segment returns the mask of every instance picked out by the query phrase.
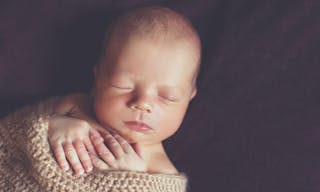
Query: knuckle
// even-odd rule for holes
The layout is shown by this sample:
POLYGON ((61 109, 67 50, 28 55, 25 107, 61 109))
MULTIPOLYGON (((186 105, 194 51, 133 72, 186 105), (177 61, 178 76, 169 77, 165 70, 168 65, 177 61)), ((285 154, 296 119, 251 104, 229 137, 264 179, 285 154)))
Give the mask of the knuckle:
POLYGON ((112 154, 108 151, 110 150, 103 149, 101 150, 100 151, 100 155, 105 156, 109 156, 112 154))
POLYGON ((78 150, 77 152, 80 158, 84 159, 85 160, 89 158, 88 153, 85 149, 81 149, 83 150, 78 150))
POLYGON ((76 149, 80 151, 85 150, 85 148, 81 140, 80 139, 76 139, 76 140, 72 142, 73 145, 76 149))
POLYGON ((104 139, 109 140, 110 140, 114 139, 112 135, 108 133, 103 133, 103 135, 102 135, 104 139))
POLYGON ((93 135, 92 136, 92 143, 95 145, 99 144, 103 142, 103 137, 102 139, 101 135, 97 134, 93 135))
POLYGON ((115 138, 111 137, 109 137, 108 140, 108 144, 112 146, 116 146, 114 147, 118 146, 119 143, 118 142, 115 138))
POLYGON ((107 158, 110 159, 114 156, 112 154, 108 149, 104 148, 104 149, 99 150, 99 155, 103 157, 103 158, 107 158))
POLYGON ((76 125, 77 127, 86 129, 89 128, 89 123, 87 121, 83 120, 78 120, 76 125))
POLYGON ((104 149, 105 151, 105 147, 103 143, 99 143, 95 145, 94 144, 95 149, 99 152, 103 151, 104 149))
POLYGON ((116 140, 111 140, 110 142, 110 146, 111 145, 115 147, 119 146, 118 145, 118 142, 114 141, 116 140))
POLYGON ((119 134, 115 134, 114 137, 115 138, 120 140, 123 139, 119 134))
POLYGON ((120 136, 118 135, 115 136, 115 137, 118 141, 120 144, 124 144, 128 142, 120 136))
POLYGON ((74 139, 76 140, 72 141, 72 145, 76 147, 79 147, 81 145, 79 139, 74 139))
POLYGON ((120 144, 126 147, 131 147, 131 145, 128 145, 130 144, 126 141, 124 140, 120 142, 120 144))
POLYGON ((95 153, 94 147, 93 144, 89 144, 91 145, 86 145, 86 150, 87 148, 88 153, 95 153))
POLYGON ((65 148, 65 152, 68 153, 72 153, 73 152, 73 148, 70 146, 66 146, 65 148))
POLYGON ((72 144, 70 142, 66 140, 67 141, 65 141, 61 143, 63 147, 68 146, 66 145, 72 144))

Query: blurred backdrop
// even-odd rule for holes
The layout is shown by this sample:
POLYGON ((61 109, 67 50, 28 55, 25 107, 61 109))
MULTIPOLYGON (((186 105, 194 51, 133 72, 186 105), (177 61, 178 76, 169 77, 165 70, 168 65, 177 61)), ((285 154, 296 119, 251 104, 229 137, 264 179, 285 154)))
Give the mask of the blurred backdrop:
POLYGON ((164 5, 180 12, 190 19, 198 31, 202 41, 203 53, 201 70, 198 80, 198 95, 192 102, 182 127, 177 134, 166 142, 166 148, 178 168, 189 176, 189 190, 198 192, 203 191, 236 192, 307 192, 320 191, 320 78, 318 74, 320 69, 320 2, 315 0, 286 1, 272 0, 257 1, 253 0, 166 0, 123 0, 119 1, 103 0, 35 0, 31 1, 13 0, 2 0, 0 4, 0 111, 1 117, 22 106, 50 96, 61 95, 77 91, 88 91, 92 83, 92 66, 96 63, 105 29, 108 24, 118 12, 137 5, 164 5))

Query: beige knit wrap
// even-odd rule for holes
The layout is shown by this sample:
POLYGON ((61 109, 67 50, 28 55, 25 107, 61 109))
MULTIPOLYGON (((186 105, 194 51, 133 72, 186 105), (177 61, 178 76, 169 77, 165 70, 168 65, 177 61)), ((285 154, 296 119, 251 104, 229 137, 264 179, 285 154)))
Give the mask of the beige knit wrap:
POLYGON ((26 191, 30 192, 41 191, 55 191, 59 192, 64 191, 82 191, 86 192, 91 191, 133 192, 139 191, 146 192, 175 192, 186 191, 187 178, 183 175, 150 174, 126 171, 92 172, 94 173, 75 178, 72 174, 63 172, 58 166, 51 152, 47 138, 48 123, 47 120, 50 113, 48 106, 52 105, 53 100, 49 100, 38 104, 26 107, 9 115, 0 121, 0 191, 10 192, 13 191, 26 191))

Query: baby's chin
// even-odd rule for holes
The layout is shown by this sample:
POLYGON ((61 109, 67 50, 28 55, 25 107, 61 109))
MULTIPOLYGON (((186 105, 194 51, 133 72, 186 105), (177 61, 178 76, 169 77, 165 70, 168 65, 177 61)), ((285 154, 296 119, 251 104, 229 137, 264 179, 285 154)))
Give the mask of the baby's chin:
MULTIPOLYGON (((152 142, 150 142, 147 138, 143 138, 145 137, 139 133, 132 131, 120 131, 124 129, 122 128, 115 129, 110 127, 112 126, 105 126, 105 129, 111 133, 112 134, 117 134, 121 136, 124 139, 130 144, 132 145, 136 144, 145 145, 156 144, 152 142)), ((162 142, 157 142, 160 143, 162 142)))
POLYGON ((119 133, 118 134, 124 138, 130 145, 140 144, 141 146, 141 144, 144 145, 148 143, 149 142, 147 142, 143 139, 139 137, 136 135, 132 136, 134 135, 126 135, 119 133))

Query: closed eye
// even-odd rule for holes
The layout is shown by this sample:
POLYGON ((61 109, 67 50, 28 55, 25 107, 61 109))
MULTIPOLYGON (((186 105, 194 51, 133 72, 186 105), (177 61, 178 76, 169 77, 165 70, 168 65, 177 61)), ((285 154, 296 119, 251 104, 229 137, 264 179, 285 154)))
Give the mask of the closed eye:
POLYGON ((124 90, 132 90, 133 88, 132 87, 120 86, 111 84, 111 87, 124 90))
POLYGON ((178 99, 176 97, 172 96, 168 96, 170 95, 166 96, 160 96, 163 100, 171 102, 178 102, 178 99))

